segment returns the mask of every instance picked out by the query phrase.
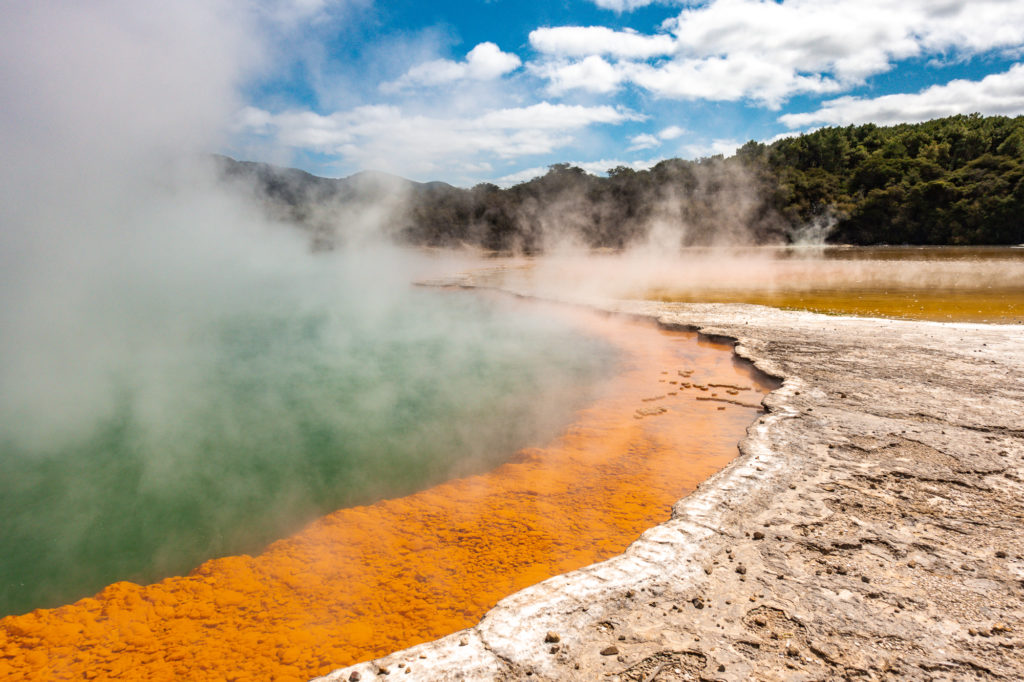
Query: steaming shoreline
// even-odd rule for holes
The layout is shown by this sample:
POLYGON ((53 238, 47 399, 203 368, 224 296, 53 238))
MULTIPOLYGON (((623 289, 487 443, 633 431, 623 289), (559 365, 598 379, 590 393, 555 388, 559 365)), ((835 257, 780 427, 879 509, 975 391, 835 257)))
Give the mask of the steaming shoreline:
MULTIPOLYGON (((403 666, 403 679, 607 679, 638 680, 666 679, 794 679, 857 675, 931 679, 935 674, 1020 677, 1024 672, 1024 554, 1019 541, 1024 504, 1024 330, 1010 326, 899 321, 827 316, 738 304, 669 304, 621 301, 597 304, 605 310, 655 318, 663 326, 735 341, 735 354, 785 382, 763 400, 768 413, 749 426, 737 459, 675 505, 671 519, 647 531, 621 556, 541 583, 504 599, 473 628, 370 662, 335 671, 321 680, 370 679, 403 666)), ((487 287, 487 282, 467 276, 448 284, 487 287)))

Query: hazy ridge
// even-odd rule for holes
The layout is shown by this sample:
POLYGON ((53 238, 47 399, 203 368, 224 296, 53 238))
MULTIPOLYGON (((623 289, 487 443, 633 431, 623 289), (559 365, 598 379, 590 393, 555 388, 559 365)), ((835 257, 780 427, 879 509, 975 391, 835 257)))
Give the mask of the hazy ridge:
POLYGON ((975 114, 886 127, 867 125, 828 128, 767 144, 750 141, 729 158, 719 155, 696 160, 668 159, 642 172, 624 167, 609 169, 607 177, 597 177, 569 164, 554 164, 545 175, 505 189, 486 183, 463 189, 442 182, 420 183, 381 173, 366 172, 340 179, 320 178, 298 170, 220 158, 222 173, 256 194, 274 217, 296 223, 309 231, 317 248, 329 248, 349 237, 345 213, 385 209, 384 223, 398 241, 429 246, 471 245, 501 251, 540 252, 566 245, 620 249, 654 239, 667 246, 818 242, 875 244, 979 245, 1024 243, 1024 117, 985 117, 975 114))

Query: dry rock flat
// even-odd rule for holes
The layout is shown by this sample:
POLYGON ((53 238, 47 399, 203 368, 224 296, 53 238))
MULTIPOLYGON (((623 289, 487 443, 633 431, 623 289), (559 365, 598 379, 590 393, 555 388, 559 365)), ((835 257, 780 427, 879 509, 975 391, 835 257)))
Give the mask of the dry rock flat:
POLYGON ((733 463, 676 504, 671 519, 645 532, 623 555, 547 581, 502 600, 477 626, 442 639, 332 673, 321 680, 601 680, 660 682, 671 680, 1024 679, 1024 327, 891 321, 826 316, 743 305, 673 305, 618 303, 618 311, 657 317, 663 325, 736 340, 736 353, 784 383, 763 401, 768 412, 752 423, 733 463))

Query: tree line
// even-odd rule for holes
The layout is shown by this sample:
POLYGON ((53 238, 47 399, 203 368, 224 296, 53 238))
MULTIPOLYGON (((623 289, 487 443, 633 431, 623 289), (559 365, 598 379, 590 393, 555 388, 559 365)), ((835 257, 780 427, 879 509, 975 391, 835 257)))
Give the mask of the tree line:
POLYGON ((729 157, 715 156, 695 160, 667 159, 647 170, 616 167, 600 178, 568 164, 553 164, 545 175, 504 189, 488 182, 462 189, 443 183, 415 183, 380 174, 362 174, 339 180, 325 180, 294 170, 222 160, 227 176, 247 178, 274 213, 302 224, 324 242, 343 237, 346 229, 330 206, 346 208, 401 195, 386 218, 394 237, 411 244, 447 247, 467 244, 497 251, 539 252, 565 241, 588 248, 622 249, 656 235, 668 244, 691 245, 785 243, 801 240, 811 233, 832 243, 860 244, 971 245, 1024 243, 1024 115, 1013 118, 973 114, 885 127, 871 124, 828 128, 767 144, 750 140, 729 157))

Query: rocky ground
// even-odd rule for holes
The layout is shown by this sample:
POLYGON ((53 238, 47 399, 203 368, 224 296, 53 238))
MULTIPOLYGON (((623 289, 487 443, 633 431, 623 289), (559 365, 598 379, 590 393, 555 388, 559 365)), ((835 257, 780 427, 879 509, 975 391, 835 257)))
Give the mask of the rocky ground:
POLYGON ((834 317, 740 305, 681 305, 622 303, 619 311, 658 317, 662 324, 737 340, 736 352, 785 382, 763 400, 768 412, 750 426, 737 460, 676 505, 671 519, 647 532, 621 556, 533 586, 500 602, 477 626, 442 639, 332 673, 322 680, 374 680, 386 676, 410 680, 611 680, 638 682, 678 680, 926 679, 1024 678, 1024 327, 888 321, 834 317))

